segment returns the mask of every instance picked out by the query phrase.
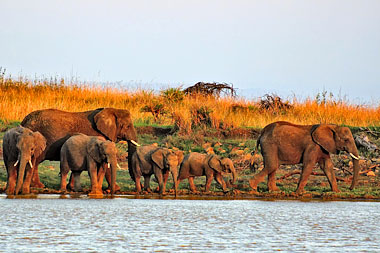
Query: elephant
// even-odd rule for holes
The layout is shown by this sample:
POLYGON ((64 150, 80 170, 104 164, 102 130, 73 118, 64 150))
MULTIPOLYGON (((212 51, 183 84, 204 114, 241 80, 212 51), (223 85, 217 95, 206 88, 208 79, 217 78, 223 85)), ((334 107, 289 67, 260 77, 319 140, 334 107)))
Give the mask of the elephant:
POLYGON ((117 149, 114 142, 108 141, 101 137, 97 136, 89 136, 82 134, 78 134, 69 138, 62 146, 60 153, 60 164, 61 186, 61 191, 66 192, 66 181, 68 172, 71 170, 74 177, 74 191, 80 191, 80 175, 82 171, 87 170, 91 180, 91 191, 88 195, 102 195, 102 185, 106 168, 111 168, 111 194, 114 194, 115 190, 116 176, 116 170, 119 166, 117 162, 117 149))
MULTIPOLYGON (((68 138, 77 133, 81 133, 90 136, 101 136, 111 141, 116 142, 123 140, 128 142, 128 164, 131 177, 134 180, 131 167, 131 158, 138 145, 137 140, 137 135, 132 121, 130 112, 127 110, 111 108, 97 108, 99 109, 82 112, 68 112, 55 109, 49 109, 33 111, 25 117, 21 123, 22 126, 27 127, 34 131, 38 131, 47 139, 47 147, 41 156, 37 158, 32 180, 32 185, 36 187, 43 188, 44 186, 40 181, 38 173, 38 164, 44 160, 49 160, 60 161, 60 151, 62 146, 68 138)), ((111 174, 108 168, 105 175, 110 188, 111 178, 111 174)), ((119 188, 116 184, 116 190, 119 188)))
POLYGON ((276 171, 280 165, 291 165, 303 163, 303 168, 298 185, 296 190, 296 194, 302 194, 305 186, 315 164, 318 163, 326 176, 333 192, 339 192, 337 183, 333 169, 333 165, 330 154, 335 154, 340 151, 346 151, 352 158, 354 175, 350 189, 352 190, 357 183, 359 172, 358 151, 350 129, 332 124, 304 125, 298 125, 283 121, 279 121, 270 124, 265 127, 258 137, 256 151, 260 145, 264 163, 264 168, 254 178, 249 181, 251 187, 253 191, 257 191, 257 185, 264 180, 265 176, 268 175, 268 189, 271 191, 278 191, 275 180, 275 175, 276 171))
POLYGON ((191 192, 197 192, 194 182, 194 177, 199 176, 206 176, 205 192, 208 192, 212 182, 213 178, 222 186, 223 192, 227 192, 226 184, 222 176, 222 172, 231 172, 233 179, 229 182, 232 184, 237 180, 237 174, 232 161, 228 158, 221 158, 215 155, 211 154, 204 154, 193 152, 185 156, 180 168, 177 184, 178 184, 184 179, 188 178, 191 192))
POLYGON ((137 151, 133 154, 132 159, 132 163, 133 173, 135 176, 136 191, 139 193, 141 192, 141 188, 140 179, 142 175, 144 178, 144 190, 151 191, 150 186, 150 179, 152 174, 154 174, 158 182, 159 186, 159 192, 161 195, 165 193, 166 184, 169 176, 169 172, 171 172, 173 178, 175 193, 177 196, 177 187, 178 165, 182 162, 183 156, 183 151, 177 151, 175 152, 169 149, 165 148, 158 147, 154 145, 146 145, 146 146, 137 147, 137 151))
POLYGON ((6 194, 9 195, 18 194, 22 186, 22 193, 26 194, 30 193, 30 186, 33 170, 32 170, 36 163, 36 158, 42 154, 46 147, 46 139, 38 132, 34 132, 27 128, 20 126, 7 130, 4 136, 3 141, 3 155, 4 161, 7 171, 7 181, 6 194), (16 176, 17 178, 17 185, 16 182, 16 176))

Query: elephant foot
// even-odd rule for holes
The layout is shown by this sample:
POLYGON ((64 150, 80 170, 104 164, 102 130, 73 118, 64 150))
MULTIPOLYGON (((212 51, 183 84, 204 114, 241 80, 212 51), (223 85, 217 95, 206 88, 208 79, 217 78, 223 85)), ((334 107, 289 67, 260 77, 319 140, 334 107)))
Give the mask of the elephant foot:
POLYGON ((45 188, 45 185, 43 183, 39 182, 32 182, 31 185, 31 187, 38 188, 45 188))
POLYGON ((88 193, 88 196, 103 196, 103 193, 100 191, 92 191, 88 193))
POLYGON ((250 181, 249 179, 249 184, 253 191, 257 191, 257 185, 252 178, 250 181))
MULTIPOLYGON (((120 189, 120 185, 119 187, 116 183, 115 186, 115 194, 118 190, 119 192, 121 188, 120 189)), ((111 187, 109 185, 108 187, 105 191, 108 193, 112 192, 111 191, 111 187)))
POLYGON ((9 195, 7 196, 11 195, 15 195, 15 190, 14 189, 12 190, 7 190, 5 191, 6 195, 9 195))
POLYGON ((23 188, 22 190, 22 194, 30 194, 30 188, 23 188))

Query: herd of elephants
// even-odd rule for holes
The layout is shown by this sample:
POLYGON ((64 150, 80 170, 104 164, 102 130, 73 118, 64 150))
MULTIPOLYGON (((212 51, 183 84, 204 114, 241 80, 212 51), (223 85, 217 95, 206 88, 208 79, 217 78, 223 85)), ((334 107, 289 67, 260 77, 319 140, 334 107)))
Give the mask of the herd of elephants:
MULTIPOLYGON (((213 178, 220 184, 224 192, 228 191, 222 173, 228 172, 232 173, 231 184, 237 180, 237 174, 232 161, 228 158, 221 158, 212 154, 204 154, 193 152, 184 156, 182 151, 177 151, 152 145, 140 146, 137 141, 137 136, 129 110, 110 108, 97 108, 99 109, 83 112, 68 112, 55 109, 49 109, 33 111, 24 118, 20 126, 10 129, 5 133, 3 141, 3 155, 7 173, 6 195, 13 195, 30 193, 30 187, 44 188, 39 178, 38 165, 45 160, 60 161, 61 192, 65 193, 67 189, 81 191, 80 176, 82 171, 87 170, 91 181, 91 190, 89 195, 101 195, 103 179, 107 180, 110 194, 115 193, 119 188, 116 183, 116 172, 118 168, 116 142, 125 140, 128 144, 128 168, 131 179, 136 183, 136 190, 139 194, 143 189, 150 192, 150 177, 154 174, 158 182, 160 194, 165 194, 166 183, 171 172, 173 177, 174 187, 176 196, 179 182, 184 179, 188 179, 191 191, 196 192, 194 177, 206 176, 205 192, 209 191, 213 178), (67 174, 71 171, 71 176, 67 185, 67 174), (143 175, 144 185, 139 181, 143 175)), ((303 167, 296 192, 296 194, 302 194, 308 178, 317 162, 327 177, 332 191, 339 192, 330 154, 335 154, 340 151, 345 151, 352 157, 354 173, 350 189, 354 188, 358 181, 359 169, 359 154, 351 132, 348 127, 343 127, 332 124, 298 125, 282 121, 269 124, 265 127, 258 138, 256 152, 260 146, 265 167, 249 181, 252 191, 256 191, 258 184, 268 176, 268 191, 278 191, 275 174, 280 165, 290 165, 302 163, 303 167)))

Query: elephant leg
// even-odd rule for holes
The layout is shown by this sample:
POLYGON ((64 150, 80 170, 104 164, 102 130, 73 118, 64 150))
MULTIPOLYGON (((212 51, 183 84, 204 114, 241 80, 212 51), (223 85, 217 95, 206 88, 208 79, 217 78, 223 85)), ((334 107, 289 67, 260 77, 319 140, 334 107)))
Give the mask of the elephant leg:
POLYGON ((219 173, 217 173, 215 177, 215 179, 219 184, 222 188, 224 193, 228 192, 225 181, 223 179, 222 175, 219 173))
POLYGON ((33 172, 31 168, 29 169, 28 170, 27 168, 25 177, 22 187, 22 194, 29 194, 30 192, 30 187, 32 176, 32 174, 33 172))
MULTIPOLYGON (((279 164, 278 163, 278 158, 276 157, 273 159, 266 159, 264 155, 264 168, 252 179, 249 182, 250 185, 253 190, 253 191, 257 191, 257 187, 260 182, 264 181, 265 177, 270 174, 275 174, 275 172, 278 168, 279 164)), ((268 177, 268 189, 269 187, 269 179, 270 179, 272 183, 273 179, 268 177)), ((275 175, 271 176, 272 177, 275 175)))
POLYGON ((15 189, 17 176, 17 172, 16 168, 12 165, 9 165, 8 176, 8 180, 7 184, 6 193, 8 195, 14 195, 15 193, 15 189))
POLYGON ((141 193, 141 189, 140 176, 136 176, 134 182, 135 180, 136 191, 138 194, 141 193))
POLYGON ((70 175, 69 182, 66 187, 66 189, 73 191, 74 189, 74 187, 75 181, 73 172, 71 172, 70 175))
MULTIPOLYGON (((108 184, 108 186, 107 190, 111 190, 111 169, 107 168, 105 170, 105 177, 108 184)), ((115 182, 115 192, 120 190, 121 189, 120 186, 118 186, 115 182)), ((135 180, 135 178, 131 178, 133 179, 134 182, 135 180)))
POLYGON ((81 171, 77 171, 73 172, 72 170, 71 177, 73 178, 74 184, 73 188, 75 192, 83 191, 82 190, 80 180, 81 171))
MULTIPOLYGON (((60 191, 65 192, 66 192, 67 182, 67 176, 70 170, 69 166, 68 165, 67 160, 63 158, 60 163, 60 175, 61 179, 60 186, 60 191)), ((72 178, 72 172, 69 180, 71 184, 72 178)), ((75 187, 72 185, 71 189, 73 189, 75 187)))
POLYGON ((91 190, 89 194, 90 195, 95 195, 102 194, 100 191, 99 193, 98 182, 97 168, 91 168, 90 167, 89 172, 91 183, 91 190))
POLYGON ((165 194, 165 190, 163 178, 162 169, 158 168, 159 167, 154 166, 154 174, 158 182, 160 191, 158 192, 161 194, 165 194))
POLYGON ((150 181, 151 175, 144 175, 144 190, 148 192, 152 192, 152 190, 150 188, 150 181))
POLYGON ((206 179, 205 192, 209 192, 209 189, 211 185, 212 181, 214 177, 214 176, 215 175, 211 174, 207 176, 206 175, 206 179))
POLYGON ((188 178, 190 189, 193 193, 197 193, 198 192, 194 183, 194 178, 195 177, 191 176, 188 178))
POLYGON ((335 174, 333 170, 334 167, 332 162, 330 158, 326 159, 324 159, 321 163, 320 161, 320 165, 329 182, 331 188, 333 192, 339 192, 336 179, 335 174))
MULTIPOLYGON (((60 191, 65 192, 66 192, 67 182, 66 183, 68 173, 66 172, 61 172, 61 182, 60 191)), ((70 178, 71 180, 71 175, 70 178)))
POLYGON ((40 182, 40 180, 38 172, 38 165, 37 163, 33 166, 32 173, 31 187, 40 188, 44 188, 45 186, 44 184, 40 182))
POLYGON ((298 185, 296 192, 297 195, 302 194, 304 191, 304 187, 306 186, 308 178, 311 175, 314 164, 312 163, 308 163, 306 164, 305 164, 301 173, 300 179, 298 185))
POLYGON ((268 187, 269 191, 279 191, 279 189, 276 185, 276 171, 274 171, 269 174, 268 175, 268 187))
POLYGON ((97 184, 99 189, 98 189, 101 193, 102 191, 102 187, 105 174, 107 169, 107 165, 103 164, 105 165, 100 166, 99 170, 98 171, 98 177, 97 184))
POLYGON ((163 180, 164 178, 163 183, 164 193, 166 189, 166 185, 169 177, 170 171, 171 170, 166 170, 163 176, 163 180))

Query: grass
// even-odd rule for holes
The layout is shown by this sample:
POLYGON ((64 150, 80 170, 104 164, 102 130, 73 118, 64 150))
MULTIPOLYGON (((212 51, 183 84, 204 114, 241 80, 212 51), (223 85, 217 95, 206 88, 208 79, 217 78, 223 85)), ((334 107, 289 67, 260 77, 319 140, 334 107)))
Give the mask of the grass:
POLYGON ((274 121, 283 120, 301 124, 332 123, 357 127, 380 126, 380 105, 355 105, 341 99, 331 97, 321 99, 321 95, 301 101, 294 98, 287 102, 292 106, 288 109, 277 108, 266 110, 260 108, 260 99, 246 100, 248 99, 226 97, 218 98, 207 96, 189 96, 182 94, 182 90, 170 88, 157 93, 150 90, 137 90, 133 91, 121 88, 113 88, 80 83, 75 84, 71 83, 67 84, 64 80, 47 80, 33 81, 22 78, 16 80, 0 75, 0 119, 7 124, 11 122, 20 121, 30 112, 40 109, 53 108, 70 111, 81 111, 90 110, 101 107, 113 107, 131 110, 136 125, 175 125, 184 132, 190 132, 196 123, 206 123, 211 127, 221 129, 229 129, 239 127, 252 127, 261 128, 274 121), (149 108, 158 108, 159 112, 150 112, 149 108))
MULTIPOLYGON (((216 154, 225 157, 230 157, 238 168, 239 177, 236 188, 241 191, 250 191, 248 182, 255 174, 248 168, 250 153, 254 148, 257 142, 252 138, 226 138, 216 137, 220 131, 228 131, 238 128, 262 128, 269 123, 280 120, 284 120, 300 124, 332 123, 349 126, 353 132, 360 131, 360 127, 365 127, 375 132, 380 132, 380 105, 356 105, 340 99, 334 99, 333 96, 327 97, 325 93, 319 94, 315 97, 300 101, 295 98, 288 102, 289 108, 262 109, 260 105, 261 99, 250 100, 239 98, 223 97, 219 98, 198 95, 192 96, 183 95, 180 89, 171 88, 157 93, 149 90, 137 90, 133 91, 121 88, 113 88, 84 84, 68 84, 63 80, 51 80, 32 81, 24 78, 12 79, 0 74, 0 145, 5 131, 10 128, 18 125, 27 114, 38 109, 54 108, 70 111, 81 111, 90 110, 101 107, 116 107, 130 110, 136 127, 146 127, 175 128, 175 132, 169 135, 153 135, 149 133, 142 133, 138 136, 140 144, 149 144, 156 143, 160 146, 175 147, 188 153, 196 151, 204 153, 211 148, 216 154)), ((360 177, 365 181, 353 191, 348 190, 349 185, 339 182, 339 187, 343 192, 336 194, 332 194, 325 177, 311 176, 305 190, 315 195, 328 197, 332 195, 340 197, 366 197, 370 196, 380 198, 380 186, 376 182, 380 182, 378 172, 375 178, 369 179, 365 176, 360 177)), ((59 189, 59 162, 44 161, 39 168, 39 172, 42 182, 50 189, 59 189)), ((135 187, 133 182, 130 178, 125 160, 127 144, 117 144, 121 165, 124 169, 118 171, 117 182, 123 191, 134 191, 135 187)), ((288 179, 278 182, 278 186, 286 195, 295 191, 299 175, 295 175, 288 179)), ((0 187, 4 188, 6 183, 6 171, 2 160, 0 160, 0 187)), ((84 172, 81 177, 83 188, 90 188, 89 176, 84 172)), ((205 177, 200 177, 195 180, 198 190, 202 190, 205 184, 205 177)), ((361 155, 369 158, 378 157, 377 153, 368 153, 361 151, 361 155)), ((220 186, 213 182, 211 187, 211 191, 221 192, 220 186)), ((259 192, 267 192, 267 187, 265 183, 261 183, 258 188, 259 192)), ((188 189, 188 183, 185 179, 180 185, 180 189, 188 189)), ((280 169, 277 177, 287 173, 287 169, 280 169)), ((174 184, 169 176, 168 189, 174 184)), ((154 188, 158 185, 152 180, 151 186, 154 188)), ((375 139, 375 144, 380 145, 379 139, 375 139)))

